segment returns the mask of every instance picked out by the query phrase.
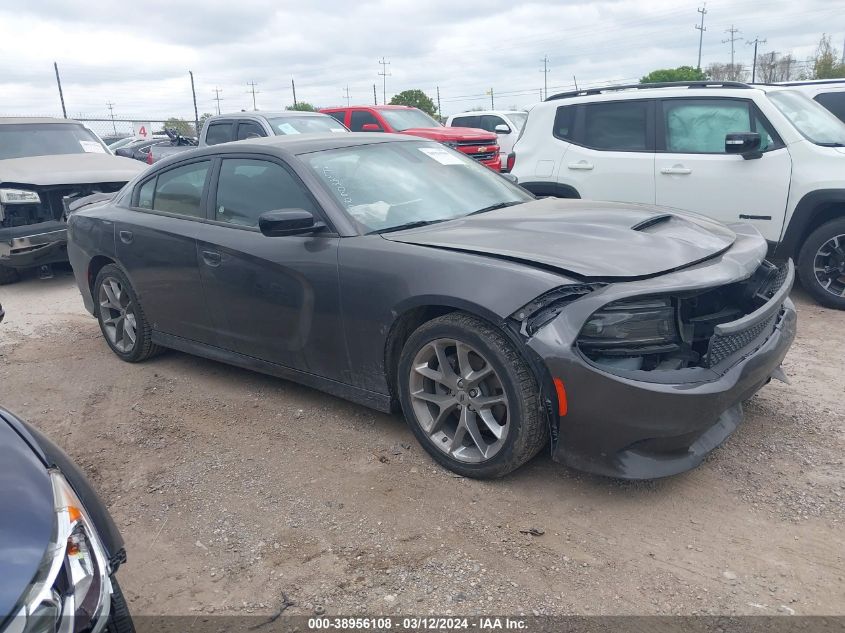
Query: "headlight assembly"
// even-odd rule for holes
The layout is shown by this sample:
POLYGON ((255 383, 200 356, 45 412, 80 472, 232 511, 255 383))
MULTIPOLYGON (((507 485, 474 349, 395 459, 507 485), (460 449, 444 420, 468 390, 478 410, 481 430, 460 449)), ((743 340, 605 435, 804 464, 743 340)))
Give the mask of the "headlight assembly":
POLYGON ((52 633, 68 631, 99 630, 97 623, 104 622, 110 609, 111 585, 107 558, 92 523, 79 499, 60 472, 51 469, 50 474, 53 491, 56 515, 53 536, 34 579, 25 592, 7 633, 52 633))
POLYGON ((0 204, 39 204, 41 201, 39 194, 33 191, 7 188, 2 188, 0 191, 0 204))
POLYGON ((651 300, 629 301, 612 303, 592 315, 582 329, 579 341, 583 347, 603 348, 606 353, 616 347, 675 345, 678 341, 678 333, 675 309, 668 299, 660 298, 651 300))

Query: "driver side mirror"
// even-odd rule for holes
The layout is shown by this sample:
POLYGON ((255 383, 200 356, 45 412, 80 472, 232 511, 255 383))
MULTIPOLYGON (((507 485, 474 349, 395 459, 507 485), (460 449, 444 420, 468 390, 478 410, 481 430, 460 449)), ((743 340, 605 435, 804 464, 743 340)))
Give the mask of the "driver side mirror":
POLYGON ((315 219, 312 213, 303 209, 282 209, 262 213, 259 217, 259 228, 262 234, 269 237, 303 235, 316 232, 324 228, 325 224, 315 219))
POLYGON ((762 153, 760 149, 762 141, 759 133, 753 132, 744 132, 740 133, 730 133, 725 136, 725 152, 729 154, 740 154, 745 160, 762 158, 762 153))
POLYGON ((383 132, 382 128, 377 124, 373 123, 366 123, 362 125, 361 131, 366 132, 383 132))
POLYGON ((511 130, 509 126, 505 124, 497 124, 494 129, 497 134, 510 134, 511 130))

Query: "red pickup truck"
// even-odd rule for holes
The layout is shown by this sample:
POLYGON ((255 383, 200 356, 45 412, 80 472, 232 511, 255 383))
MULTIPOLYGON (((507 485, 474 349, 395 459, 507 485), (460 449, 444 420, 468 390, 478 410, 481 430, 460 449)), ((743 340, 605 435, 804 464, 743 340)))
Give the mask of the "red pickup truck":
POLYGON ((395 105, 383 105, 381 106, 354 106, 322 109, 320 111, 333 117, 353 132, 386 132, 412 135, 440 142, 469 156, 497 172, 500 170, 499 148, 496 134, 479 129, 458 127, 445 127, 417 108, 395 105))

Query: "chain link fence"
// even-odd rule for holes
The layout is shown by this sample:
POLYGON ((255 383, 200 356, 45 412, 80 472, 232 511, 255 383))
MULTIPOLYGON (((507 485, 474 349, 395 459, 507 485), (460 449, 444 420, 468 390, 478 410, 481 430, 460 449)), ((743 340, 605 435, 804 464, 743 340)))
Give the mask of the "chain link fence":
POLYGON ((196 136, 193 122, 153 119, 142 119, 80 118, 74 119, 84 124, 101 138, 106 140, 138 135, 143 135, 142 128, 146 128, 147 134, 164 135, 165 122, 170 129, 174 127, 182 134, 188 136, 196 136))

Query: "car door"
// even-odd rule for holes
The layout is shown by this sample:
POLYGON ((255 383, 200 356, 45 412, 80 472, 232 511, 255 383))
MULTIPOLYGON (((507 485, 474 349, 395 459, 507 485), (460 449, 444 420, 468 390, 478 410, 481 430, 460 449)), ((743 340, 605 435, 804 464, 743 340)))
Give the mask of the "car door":
POLYGON ((258 230, 258 217, 266 211, 295 208, 305 209, 322 218, 322 212, 299 178, 281 160, 258 154, 228 154, 219 161, 210 195, 212 214, 198 243, 201 275, 218 333, 220 347, 287 367, 339 379, 347 366, 338 359, 344 359, 345 342, 340 318, 337 261, 338 236, 329 230, 303 236, 267 237, 258 230))
POLYGON ((350 115, 348 128, 353 132, 370 131, 385 131, 389 128, 372 112, 365 109, 353 109, 350 115), (374 125, 378 126, 378 130, 373 129, 363 130, 364 125, 374 125))
POLYGON ((212 161, 206 158, 187 161, 157 173, 139 184, 133 193, 132 208, 120 212, 115 221, 115 242, 118 261, 128 275, 149 320, 155 330, 188 339, 209 343, 214 341, 214 330, 202 289, 197 261, 196 239, 205 221, 205 206, 212 161))
POLYGON ((791 160, 788 151, 771 126, 750 99, 708 97, 704 98, 668 98, 661 101, 658 114, 658 151, 655 163, 656 197, 657 204, 698 212, 726 223, 745 222, 754 224, 767 240, 778 241, 781 230, 791 177, 791 160), (733 132, 759 132, 762 138, 761 157, 748 160, 739 155, 725 153, 725 135, 733 132))
POLYGON ((654 133, 653 118, 654 100, 637 100, 603 101, 559 108, 554 125, 554 136, 569 143, 558 168, 558 181, 573 188, 582 198, 591 199, 653 204, 655 199, 654 182, 654 133))

